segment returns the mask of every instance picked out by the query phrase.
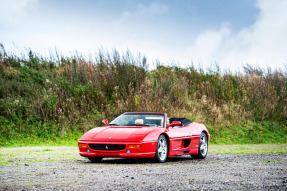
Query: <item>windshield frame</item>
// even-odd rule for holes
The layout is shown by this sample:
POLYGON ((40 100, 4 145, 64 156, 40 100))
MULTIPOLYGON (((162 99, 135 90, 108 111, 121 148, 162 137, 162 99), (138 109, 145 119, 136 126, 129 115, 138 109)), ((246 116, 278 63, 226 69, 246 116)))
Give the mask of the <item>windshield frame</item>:
MULTIPOLYGON (((159 115, 163 116, 163 126, 158 126, 156 127, 165 128, 166 126, 166 121, 167 117, 166 113, 152 112, 127 112, 125 113, 124 113, 120 115, 110 122, 109 124, 113 124, 115 120, 124 115, 159 115)), ((147 127, 153 127, 151 126, 144 126, 147 127)), ((138 125, 133 125, 136 126, 138 125)))

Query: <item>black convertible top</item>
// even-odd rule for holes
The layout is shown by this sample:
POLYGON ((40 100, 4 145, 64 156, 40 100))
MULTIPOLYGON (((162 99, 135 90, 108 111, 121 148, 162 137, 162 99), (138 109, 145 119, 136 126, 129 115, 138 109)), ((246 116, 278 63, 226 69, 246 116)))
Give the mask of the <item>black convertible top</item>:
POLYGON ((192 123, 192 121, 186 118, 169 118, 170 123, 172 123, 174 121, 180 121, 182 124, 182 126, 185 126, 191 123, 192 123))

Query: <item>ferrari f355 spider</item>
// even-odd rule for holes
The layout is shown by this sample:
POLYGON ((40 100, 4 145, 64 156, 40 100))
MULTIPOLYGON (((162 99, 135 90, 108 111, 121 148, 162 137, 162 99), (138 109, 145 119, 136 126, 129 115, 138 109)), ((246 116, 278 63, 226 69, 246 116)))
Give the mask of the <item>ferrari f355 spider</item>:
POLYGON ((119 116, 110 123, 106 120, 101 121, 105 124, 105 126, 92 129, 83 135, 78 142, 79 154, 94 162, 99 162, 105 157, 141 158, 155 158, 156 161, 161 162, 165 162, 169 157, 183 155, 190 155, 194 158, 203 159, 207 156, 209 140, 210 136, 207 129, 203 124, 191 121, 185 118, 167 118, 167 113, 149 112, 128 112, 119 116))

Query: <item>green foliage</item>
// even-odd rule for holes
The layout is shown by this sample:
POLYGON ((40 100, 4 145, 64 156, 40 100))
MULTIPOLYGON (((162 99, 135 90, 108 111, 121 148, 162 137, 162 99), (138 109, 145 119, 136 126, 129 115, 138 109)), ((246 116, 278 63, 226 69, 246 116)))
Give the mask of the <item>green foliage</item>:
POLYGON ((211 141, 212 144, 223 144, 221 145, 228 144, 270 144, 287 143, 287 126, 278 122, 271 121, 267 121, 261 122, 257 122, 245 121, 239 122, 236 124, 229 126, 222 124, 219 126, 215 126, 211 124, 209 126, 209 131, 212 136, 211 141))
POLYGON ((226 72, 198 69, 191 67, 183 68, 175 66, 164 66, 160 64, 153 70, 148 70, 147 59, 139 55, 136 59, 129 51, 121 55, 116 51, 110 53, 99 50, 95 62, 87 61, 79 56, 55 58, 49 60, 40 56, 29 50, 26 58, 21 58, 5 51, 4 46, 0 44, 0 137, 3 145, 37 143, 48 141, 57 141, 63 139, 77 139, 80 134, 96 126, 105 118, 110 120, 122 113, 128 111, 159 111, 168 113, 172 117, 186 117, 206 124, 209 128, 212 135, 212 143, 222 144, 243 143, 286 143, 287 99, 287 72, 269 69, 265 71, 259 68, 253 68, 247 65, 244 69, 244 73, 233 74, 226 72))

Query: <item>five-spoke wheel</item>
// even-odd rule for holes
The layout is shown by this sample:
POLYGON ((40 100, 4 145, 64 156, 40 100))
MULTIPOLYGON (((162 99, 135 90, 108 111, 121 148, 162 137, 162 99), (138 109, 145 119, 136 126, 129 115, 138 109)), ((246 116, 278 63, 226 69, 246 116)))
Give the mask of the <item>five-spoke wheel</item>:
POLYGON ((168 154, 168 143, 166 137, 164 135, 160 135, 158 139, 157 147, 156 152, 156 153, 155 157, 157 161, 162 163, 166 161, 168 154))

